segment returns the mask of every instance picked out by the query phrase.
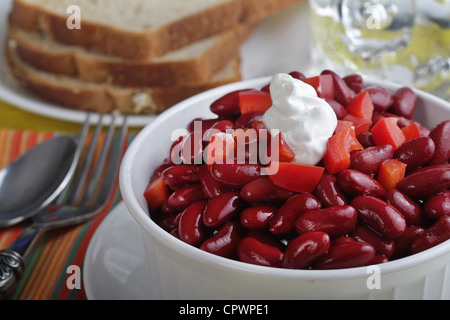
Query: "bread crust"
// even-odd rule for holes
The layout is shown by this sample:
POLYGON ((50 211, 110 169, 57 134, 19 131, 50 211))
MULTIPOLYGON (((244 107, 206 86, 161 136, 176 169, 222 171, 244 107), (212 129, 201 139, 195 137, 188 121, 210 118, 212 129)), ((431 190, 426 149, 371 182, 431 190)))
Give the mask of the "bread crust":
POLYGON ((11 22, 15 25, 26 30, 43 31, 49 35, 58 42, 69 45, 82 46, 88 50, 128 59, 141 60, 159 56, 192 43, 230 29, 239 24, 250 24, 258 22, 269 15, 301 0, 230 0, 223 4, 217 5, 201 12, 182 18, 177 21, 168 24, 156 30, 145 32, 134 32, 83 20, 81 29, 67 29, 66 24, 67 17, 55 14, 21 0, 14 0, 11 16, 11 22))
POLYGON ((171 87, 124 87, 105 84, 90 83, 66 76, 50 74, 34 69, 19 59, 11 40, 5 46, 5 55, 11 71, 14 76, 25 89, 47 101, 72 109, 84 111, 92 111, 102 113, 109 113, 117 111, 123 114, 144 114, 149 115, 158 114, 187 98, 204 91, 225 84, 241 80, 239 57, 235 57, 230 63, 233 63, 233 74, 223 78, 215 77, 209 83, 199 86, 181 88, 171 87))
POLYGON ((243 11, 242 14, 241 21, 250 24, 256 23, 261 21, 269 16, 287 8, 293 5, 301 2, 303 0, 242 0, 243 11))
POLYGON ((238 55, 241 42, 253 31, 253 26, 240 26, 214 37, 214 41, 199 54, 175 59, 149 59, 144 61, 128 60, 90 53, 79 47, 61 45, 52 42, 52 46, 42 45, 44 40, 32 41, 24 35, 25 32, 11 25, 8 32, 9 38, 15 40, 17 44, 17 52, 21 59, 36 68, 47 72, 79 78, 88 82, 109 83, 121 86, 137 87, 148 86, 175 87, 198 86, 208 83, 216 71, 220 70, 229 61, 230 57, 238 55))
POLYGON ((104 25, 82 19, 82 29, 68 29, 66 23, 68 18, 45 10, 36 5, 29 4, 20 0, 15 0, 11 14, 11 20, 13 24, 26 30, 44 31, 57 41, 64 44, 82 46, 88 50, 129 59, 141 60, 159 56, 205 38, 225 31, 237 25, 242 15, 241 8, 241 0, 230 0, 226 3, 215 6, 193 15, 184 17, 179 20, 152 31, 146 32, 135 32, 104 25))

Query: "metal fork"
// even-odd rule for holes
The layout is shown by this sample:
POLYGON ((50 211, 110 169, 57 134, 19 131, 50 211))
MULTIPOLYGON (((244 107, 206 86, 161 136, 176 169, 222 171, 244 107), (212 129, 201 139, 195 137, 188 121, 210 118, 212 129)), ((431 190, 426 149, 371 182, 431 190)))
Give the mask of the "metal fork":
POLYGON ((104 209, 113 191, 125 145, 125 138, 127 130, 127 117, 123 115, 118 138, 118 143, 113 144, 117 120, 115 115, 110 115, 111 119, 104 143, 97 161, 96 153, 98 142, 102 131, 105 115, 100 115, 88 147, 87 138, 92 115, 88 114, 78 138, 78 161, 76 173, 71 182, 57 200, 37 214, 23 230, 19 237, 5 250, 0 251, 0 299, 7 298, 14 290, 16 285, 24 270, 24 260, 31 251, 42 235, 49 230, 82 223, 92 219, 104 209), (82 151, 87 148, 86 152, 82 151))

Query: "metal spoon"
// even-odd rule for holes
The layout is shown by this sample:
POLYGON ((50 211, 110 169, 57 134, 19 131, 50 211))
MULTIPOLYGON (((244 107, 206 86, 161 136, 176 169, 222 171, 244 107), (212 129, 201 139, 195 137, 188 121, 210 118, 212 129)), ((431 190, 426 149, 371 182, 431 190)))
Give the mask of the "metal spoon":
POLYGON ((14 225, 32 217, 44 207, 49 204, 62 192, 69 182, 75 171, 79 152, 75 139, 69 136, 58 136, 45 141, 30 149, 6 167, 0 170, 0 228, 8 227, 14 225))

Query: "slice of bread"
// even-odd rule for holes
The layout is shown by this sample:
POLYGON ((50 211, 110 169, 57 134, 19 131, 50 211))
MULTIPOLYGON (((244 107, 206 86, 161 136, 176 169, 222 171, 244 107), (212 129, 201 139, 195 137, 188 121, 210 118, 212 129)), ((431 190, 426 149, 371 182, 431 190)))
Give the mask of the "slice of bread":
POLYGON ((13 8, 10 18, 13 24, 27 30, 40 30, 49 35, 58 42, 70 45, 76 45, 81 46, 91 51, 100 52, 110 55, 139 60, 159 56, 192 43, 230 29, 237 25, 258 22, 269 15, 301 0, 163 0, 95 0, 14 0, 13 8), (67 21, 71 16, 67 9, 74 4, 80 8, 81 29, 72 29, 67 27, 67 21))
POLYGON ((61 106, 78 110, 108 113, 116 111, 125 114, 157 114, 169 108, 178 102, 208 89, 225 84, 241 80, 240 67, 240 61, 238 57, 234 58, 213 76, 210 82, 201 86, 185 87, 127 87, 88 82, 75 78, 41 71, 34 68, 21 60, 17 54, 15 40, 9 39, 5 46, 5 52, 9 66, 14 76, 25 89, 48 101, 61 106))
POLYGON ((120 58, 89 52, 81 47, 64 45, 56 42, 43 33, 35 31, 26 31, 10 25, 8 37, 15 40, 17 53, 23 61, 39 70, 72 77, 76 77, 89 82, 96 82, 109 83, 121 86, 137 86, 142 87, 155 86, 166 87, 170 86, 185 87, 199 86, 208 83, 212 78, 214 74, 228 63, 231 56, 238 56, 240 46, 254 28, 249 26, 239 26, 233 29, 197 42, 159 57, 139 61, 120 58))

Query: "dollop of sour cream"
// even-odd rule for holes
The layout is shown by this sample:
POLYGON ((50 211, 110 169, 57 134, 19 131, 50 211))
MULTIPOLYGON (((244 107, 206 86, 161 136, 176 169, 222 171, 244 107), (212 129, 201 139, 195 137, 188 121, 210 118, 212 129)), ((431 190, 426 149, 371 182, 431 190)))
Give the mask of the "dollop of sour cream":
POLYGON ((301 164, 314 166, 319 163, 326 153, 328 140, 333 134, 337 126, 337 118, 335 112, 326 101, 318 97, 316 90, 310 85, 287 74, 282 73, 274 76, 270 85, 270 90, 273 104, 263 117, 263 121, 268 130, 279 130, 287 144, 296 155, 293 162, 301 164))

